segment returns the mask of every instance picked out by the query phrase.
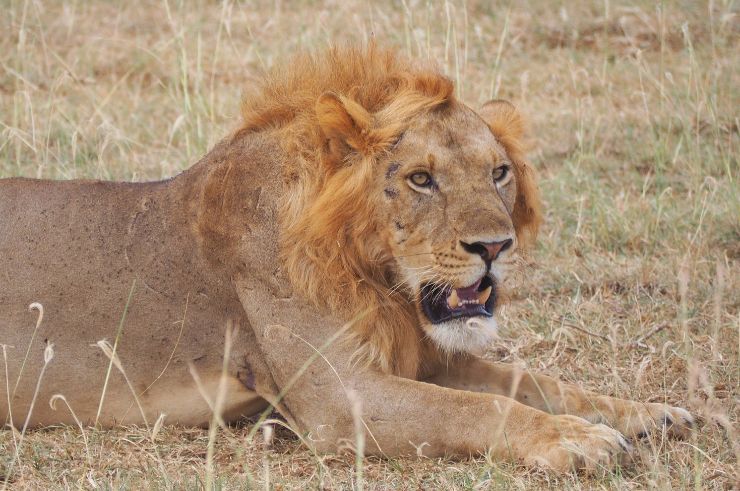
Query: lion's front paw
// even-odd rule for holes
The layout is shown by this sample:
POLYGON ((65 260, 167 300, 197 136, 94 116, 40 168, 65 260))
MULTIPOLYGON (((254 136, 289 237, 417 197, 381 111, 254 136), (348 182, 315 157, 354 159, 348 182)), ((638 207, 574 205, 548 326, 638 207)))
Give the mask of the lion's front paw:
POLYGON ((535 444, 525 459, 527 463, 546 467, 558 471, 566 471, 572 469, 583 469, 589 471, 610 470, 619 463, 627 461, 632 448, 626 439, 619 431, 602 424, 593 424, 581 418, 567 415, 550 416, 538 436, 535 444))
POLYGON ((674 407, 659 403, 633 403, 631 410, 626 411, 618 428, 627 435, 642 438, 652 431, 664 428, 668 436, 681 439, 687 438, 695 424, 695 419, 686 409, 674 407))

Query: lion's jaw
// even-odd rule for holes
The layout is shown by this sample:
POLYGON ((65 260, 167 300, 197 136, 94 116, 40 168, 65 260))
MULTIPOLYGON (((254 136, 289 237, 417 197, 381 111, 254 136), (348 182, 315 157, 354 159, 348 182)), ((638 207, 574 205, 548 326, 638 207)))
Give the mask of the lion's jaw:
POLYGON ((427 337, 445 352, 480 354, 497 338, 498 326, 496 315, 508 266, 504 264, 491 264, 489 269, 482 268, 482 276, 466 286, 462 287, 437 279, 437 283, 413 269, 404 269, 404 279, 416 308, 421 326, 427 337))
POLYGON ((494 340, 498 327, 494 316, 498 290, 496 282, 492 275, 486 274, 471 285, 463 288, 436 287, 430 283, 421 288, 419 303, 424 317, 424 326, 427 336, 446 351, 457 352, 480 353, 494 340))

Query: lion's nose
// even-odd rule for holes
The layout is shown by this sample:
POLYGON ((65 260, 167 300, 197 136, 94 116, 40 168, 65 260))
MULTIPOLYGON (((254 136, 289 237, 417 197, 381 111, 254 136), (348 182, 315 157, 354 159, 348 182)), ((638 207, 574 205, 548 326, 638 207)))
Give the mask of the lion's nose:
POLYGON ((495 261, 502 252, 510 248, 513 243, 513 239, 506 239, 502 241, 486 242, 480 242, 468 243, 461 241, 461 245, 467 252, 481 256, 485 262, 495 261))

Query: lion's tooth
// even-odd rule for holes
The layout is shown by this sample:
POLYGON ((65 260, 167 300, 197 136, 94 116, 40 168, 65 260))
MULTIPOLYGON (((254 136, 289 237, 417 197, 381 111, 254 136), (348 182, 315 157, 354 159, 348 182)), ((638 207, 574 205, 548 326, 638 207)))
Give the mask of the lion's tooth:
POLYGON ((481 305, 485 305, 491 294, 492 290, 492 286, 489 286, 479 294, 478 301, 481 305))
POLYGON ((458 295, 455 289, 452 289, 452 291, 447 300, 447 302, 450 308, 456 308, 459 306, 460 302, 458 295))

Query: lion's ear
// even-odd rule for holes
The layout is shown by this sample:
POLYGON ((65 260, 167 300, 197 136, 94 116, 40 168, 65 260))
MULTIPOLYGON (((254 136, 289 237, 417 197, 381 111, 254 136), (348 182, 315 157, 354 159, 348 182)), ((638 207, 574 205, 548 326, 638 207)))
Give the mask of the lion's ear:
POLYGON ((479 113, 486 122, 498 139, 509 139, 519 141, 523 138, 525 131, 525 127, 524 120, 513 104, 505 100, 498 99, 486 102, 481 108, 479 113))
POLYGON ((315 108, 320 128, 329 141, 329 152, 342 159, 349 149, 364 153, 368 142, 368 138, 372 125, 372 115, 359 104, 351 99, 332 92, 326 92, 318 98, 315 108))
POLYGON ((504 100, 493 100, 484 104, 479 113, 486 122, 494 135, 504 148, 512 162, 516 180, 517 192, 512 218, 519 242, 522 246, 527 247, 534 243, 542 217, 542 207, 534 169, 524 160, 523 139, 525 132, 525 121, 512 103, 504 100))

